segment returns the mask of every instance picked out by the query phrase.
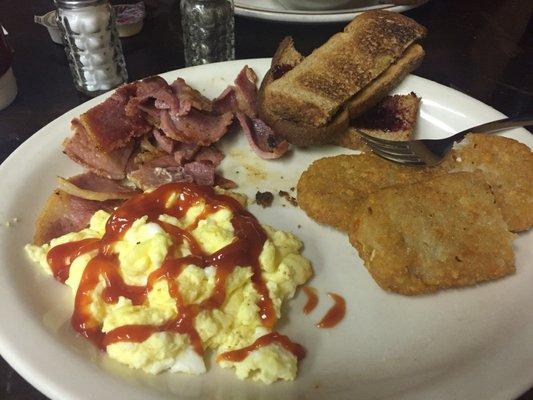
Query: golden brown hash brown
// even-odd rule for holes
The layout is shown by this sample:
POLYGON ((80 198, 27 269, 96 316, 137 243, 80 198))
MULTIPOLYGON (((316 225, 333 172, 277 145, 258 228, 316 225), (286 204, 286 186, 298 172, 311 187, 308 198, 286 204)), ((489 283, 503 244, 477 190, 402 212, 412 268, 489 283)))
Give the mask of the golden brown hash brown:
POLYGON ((358 251, 372 277, 383 289, 407 295, 414 295, 434 292, 440 289, 470 285, 503 277, 514 272, 514 256, 511 243, 513 236, 508 230, 499 210, 494 203, 494 197, 482 174, 476 171, 441 175, 425 182, 390 187, 370 194, 357 210, 349 234, 350 242, 358 251))
POLYGON ((533 226, 533 153, 528 146, 515 140, 499 136, 476 134, 470 134, 462 142, 455 146, 443 166, 450 171, 467 171, 477 169, 482 171, 495 196, 497 204, 510 230, 516 232, 527 230, 533 226))
POLYGON ((533 226, 533 154, 527 146, 509 138, 479 134, 470 134, 453 150, 447 160, 436 167, 419 167, 405 166, 386 161, 370 153, 358 155, 344 155, 320 159, 311 164, 300 178, 298 185, 298 204, 310 217, 321 223, 328 224, 345 231, 349 229, 354 209, 371 193, 377 190, 397 184, 413 183, 449 172, 481 170, 495 195, 496 201, 510 230, 516 232, 526 230, 533 226))
POLYGON ((354 209, 371 193, 382 188, 397 184, 411 183, 426 179, 434 175, 436 170, 420 167, 407 167, 384 160, 372 154, 368 153, 359 155, 342 155, 320 159, 314 162, 300 177, 297 188, 297 200, 299 205, 311 218, 347 232, 351 225, 354 209))

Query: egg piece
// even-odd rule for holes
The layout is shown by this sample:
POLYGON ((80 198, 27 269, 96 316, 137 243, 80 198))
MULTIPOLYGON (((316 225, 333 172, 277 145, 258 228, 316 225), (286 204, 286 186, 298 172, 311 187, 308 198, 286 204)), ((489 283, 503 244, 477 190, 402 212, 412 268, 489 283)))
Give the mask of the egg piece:
POLYGON ((203 310, 195 317, 195 328, 199 335, 202 342, 206 348, 216 349, 225 342, 232 329, 234 324, 234 320, 232 316, 217 309, 210 310, 203 310))
POLYGON ((126 284, 139 286, 146 285, 149 274, 159 268, 166 256, 171 243, 169 235, 156 223, 147 223, 147 216, 135 220, 122 239, 114 244, 114 251, 118 253, 120 265, 120 273, 126 284))
POLYGON ((215 285, 215 277, 214 273, 206 272, 205 269, 192 265, 187 265, 180 274, 177 280, 179 286, 179 290, 185 305, 192 304, 199 304, 210 296, 215 285))
POLYGON ((222 368, 234 368, 236 374, 239 379, 244 379, 249 378, 255 381, 259 381, 266 384, 270 384, 279 380, 291 381, 295 379, 297 371, 297 357, 277 343, 272 343, 252 351, 243 361, 237 362, 227 361, 223 360, 218 363, 222 368))
POLYGON ((163 316, 165 320, 169 320, 177 315, 177 309, 176 300, 170 295, 168 287, 168 282, 165 280, 158 280, 154 285, 152 289, 147 296, 147 303, 145 306, 151 309, 157 309, 159 313, 163 316))
POLYGON ((206 370, 204 359, 190 347, 186 347, 185 349, 176 356, 174 360, 174 364, 170 368, 170 372, 180 372, 197 375, 204 374, 206 370))
POLYGON ((193 236, 199 244, 204 252, 211 254, 221 249, 231 243, 234 238, 234 229, 231 222, 232 212, 228 208, 223 208, 209 215, 206 218, 199 221, 197 227, 191 232, 193 236))
MULTIPOLYGON (((108 345, 106 349, 109 356, 114 359, 135 369, 141 369, 146 372, 152 374, 157 374, 174 366, 180 354, 188 350, 190 347, 187 335, 170 332, 155 332, 148 339, 140 343, 132 342, 118 342, 108 345)), ((205 371, 205 364, 203 369, 199 368, 198 363, 203 360, 194 359, 187 353, 181 360, 181 364, 176 367, 182 372, 188 372, 193 373, 200 370, 205 371)))

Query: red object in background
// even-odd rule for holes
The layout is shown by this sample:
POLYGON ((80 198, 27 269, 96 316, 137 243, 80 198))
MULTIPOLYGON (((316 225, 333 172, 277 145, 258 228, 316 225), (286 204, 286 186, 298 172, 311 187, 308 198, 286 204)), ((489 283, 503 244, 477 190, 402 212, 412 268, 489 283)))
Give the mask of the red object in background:
POLYGON ((13 57, 13 52, 7 41, 7 39, 4 34, 3 29, 0 24, 0 76, 6 73, 11 66, 13 57))

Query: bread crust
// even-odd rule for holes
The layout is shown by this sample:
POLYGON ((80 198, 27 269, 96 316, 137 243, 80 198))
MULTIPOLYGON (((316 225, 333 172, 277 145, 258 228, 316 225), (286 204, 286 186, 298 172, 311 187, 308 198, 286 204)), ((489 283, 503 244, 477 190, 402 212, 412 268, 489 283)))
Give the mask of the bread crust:
POLYGON ((342 105, 383 72, 400 57, 411 44, 425 35, 426 29, 411 19, 399 14, 385 11, 371 11, 357 17, 340 33, 333 36, 324 44, 307 57, 295 68, 265 87, 264 104, 274 115, 292 122, 309 124, 317 127, 324 126, 335 117, 342 105))

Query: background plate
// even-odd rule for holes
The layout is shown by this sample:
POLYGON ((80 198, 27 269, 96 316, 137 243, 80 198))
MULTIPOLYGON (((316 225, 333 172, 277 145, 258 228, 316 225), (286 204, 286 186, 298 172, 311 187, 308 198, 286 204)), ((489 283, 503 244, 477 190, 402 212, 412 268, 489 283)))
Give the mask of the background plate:
POLYGON ((340 9, 321 11, 289 10, 283 6, 276 0, 235 0, 235 14, 246 17, 282 22, 305 23, 325 23, 346 22, 350 21, 356 16, 363 12, 375 9, 384 9, 395 12, 403 12, 418 7, 427 1, 417 5, 403 6, 388 6, 385 8, 376 0, 353 0, 352 4, 340 9))
MULTIPOLYGON (((311 282, 320 292, 320 306, 307 317, 300 311, 306 299, 300 291, 286 309, 278 329, 306 347, 309 353, 300 365, 299 375, 294 382, 278 383, 268 386, 238 380, 231 371, 218 368, 213 362, 208 363, 208 374, 198 377, 167 373, 155 376, 128 369, 109 359, 75 334, 69 325, 71 296, 68 289, 47 276, 25 258, 23 245, 31 241, 36 216, 54 187, 56 175, 69 176, 81 170, 61 153, 61 143, 70 133, 69 120, 103 100, 101 96, 66 113, 39 131, 17 149, 0 167, 0 179, 4 188, 0 201, 0 222, 16 217, 21 220, 11 228, 0 226, 0 353, 27 380, 52 399, 228 399, 375 399, 379 398, 410 399, 506 399, 517 395, 532 385, 531 366, 533 362, 533 315, 530 308, 533 303, 533 232, 518 235, 515 243, 517 272, 513 276, 472 288, 445 291, 434 295, 409 297, 386 293, 375 284, 343 234, 314 222, 300 210, 279 199, 267 210, 252 205, 251 211, 264 223, 295 232, 305 243, 305 254, 313 263, 315 276, 311 282), (341 324, 330 330, 315 329, 314 324, 330 306, 327 291, 340 293, 347 300, 347 316, 341 324)), ((240 190, 252 196, 258 190, 288 190, 295 185, 300 173, 315 159, 348 151, 333 147, 294 150, 281 160, 267 161, 257 158, 247 145, 242 134, 234 132, 225 137, 221 146, 227 155, 222 165, 224 175, 239 182, 240 190)), ((459 92, 415 76, 409 76, 396 91, 400 93, 416 92, 422 99, 418 133, 424 137, 440 137, 482 122, 503 117, 497 111, 459 92)), ((257 59, 201 66, 162 74, 168 81, 180 76, 209 96, 214 97, 230 84, 245 64, 252 66, 261 78, 269 66, 269 59, 257 59)), ((518 128, 506 134, 532 146, 531 134, 518 128)))

